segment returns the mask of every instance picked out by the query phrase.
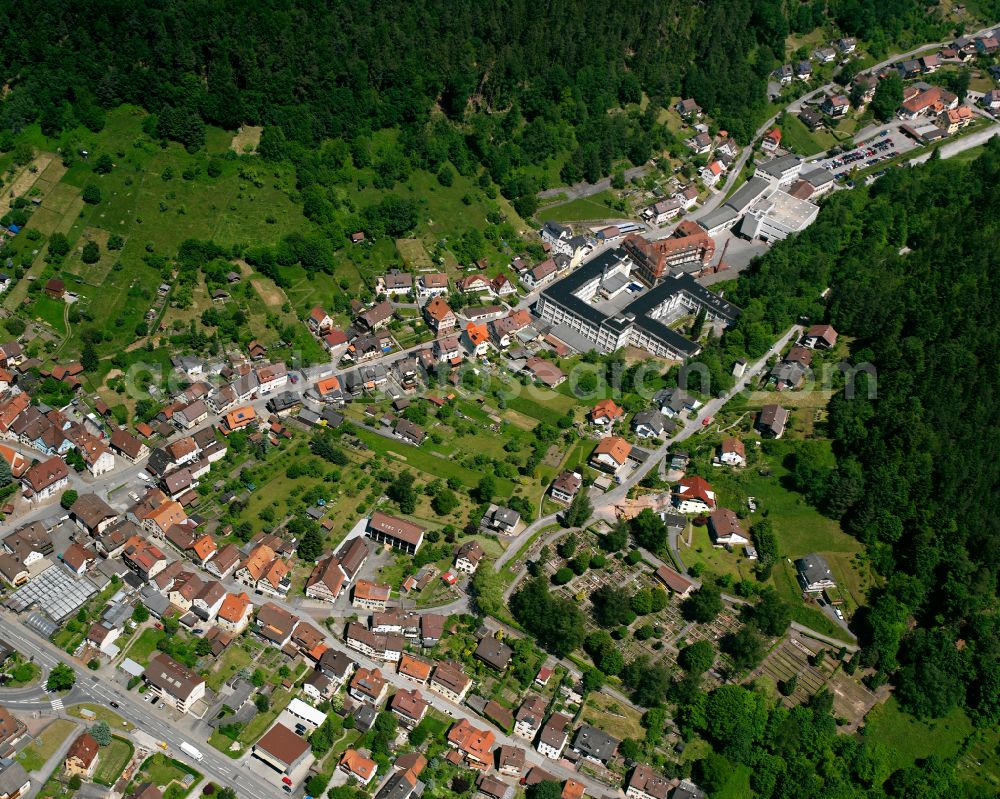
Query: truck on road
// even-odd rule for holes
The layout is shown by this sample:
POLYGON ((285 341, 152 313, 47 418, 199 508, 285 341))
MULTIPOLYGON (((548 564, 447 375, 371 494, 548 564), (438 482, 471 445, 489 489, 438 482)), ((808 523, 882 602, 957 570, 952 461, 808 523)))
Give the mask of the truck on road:
POLYGON ((197 761, 202 761, 204 756, 201 751, 190 744, 186 742, 182 742, 180 747, 183 752, 192 758, 197 761))

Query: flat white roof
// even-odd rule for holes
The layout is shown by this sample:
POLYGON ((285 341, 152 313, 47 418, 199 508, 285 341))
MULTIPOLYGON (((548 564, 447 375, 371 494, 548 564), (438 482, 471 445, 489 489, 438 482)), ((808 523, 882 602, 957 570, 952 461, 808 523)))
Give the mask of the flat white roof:
POLYGON ((327 719, 327 714, 320 711, 298 698, 293 698, 285 709, 294 716, 304 719, 313 726, 318 727, 327 719))
POLYGON ((767 197, 759 200, 752 205, 750 210, 756 214, 769 217, 790 230, 799 231, 808 226, 813 220, 818 210, 816 205, 806 200, 800 200, 782 190, 777 190, 767 197))

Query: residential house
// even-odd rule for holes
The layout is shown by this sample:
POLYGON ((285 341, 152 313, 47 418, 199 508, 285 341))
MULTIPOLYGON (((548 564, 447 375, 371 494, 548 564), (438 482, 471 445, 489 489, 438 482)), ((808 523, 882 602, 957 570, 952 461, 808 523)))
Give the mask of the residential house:
POLYGON ((317 669, 308 674, 302 683, 302 690, 305 696, 311 701, 316 703, 320 703, 331 698, 335 692, 336 688, 332 680, 317 669))
POLYGON ((836 584, 829 566, 823 557, 817 554, 809 554, 795 561, 798 577, 804 591, 810 593, 818 593, 835 587, 836 584))
POLYGON ((825 98, 821 106, 822 112, 834 118, 839 118, 844 116, 850 111, 850 101, 846 96, 837 94, 838 95, 830 95, 825 98))
POLYGON ((694 396, 684 389, 680 388, 671 388, 658 391, 653 395, 652 401, 659 405, 661 413, 672 419, 698 409, 702 405, 694 396))
POLYGON ((758 416, 756 426, 759 432, 763 435, 777 439, 782 437, 785 431, 789 418, 789 411, 775 404, 769 404, 763 406, 758 416))
POLYGON ((215 555, 205 566, 206 570, 215 576, 219 579, 226 579, 237 567, 242 559, 239 549, 233 544, 228 544, 219 550, 215 555))
POLYGON ((616 436, 612 436, 600 439, 591 456, 590 463, 594 467, 616 475, 626 464, 632 451, 632 445, 623 438, 616 436))
POLYGON ((405 418, 400 418, 396 420, 394 427, 394 436, 404 442, 413 446, 420 446, 426 438, 426 434, 421 427, 405 418))
POLYGON ((371 332, 378 330, 386 326, 392 319, 394 312, 393 306, 388 301, 384 301, 377 304, 357 316, 357 323, 364 329, 371 332))
POLYGON ((528 741, 533 741, 537 733, 541 729, 548 702, 537 695, 529 695, 522 702, 515 715, 514 734, 528 741))
POLYGON ((488 350, 490 338, 488 328, 486 324, 476 324, 470 321, 462 335, 462 342, 464 345, 474 357, 480 357, 486 354, 488 350))
POLYGON ((493 761, 491 753, 496 741, 496 737, 492 730, 482 730, 475 727, 466 719, 460 719, 449 731, 447 737, 449 746, 457 750, 465 759, 469 766, 475 769, 484 771, 489 768, 493 761))
POLYGON ((513 534, 521 520, 521 517, 519 512, 509 508, 500 506, 491 503, 481 521, 481 527, 498 531, 505 534, 513 534))
POLYGON ((553 713, 542 729, 536 749, 541 755, 552 760, 559 760, 568 741, 567 728, 571 720, 568 716, 561 713, 553 713))
POLYGON ((409 295, 413 290, 413 275, 409 273, 396 270, 392 270, 376 281, 376 294, 386 294, 389 298, 409 295))
POLYGON ((298 617, 272 602, 267 602, 258 609, 254 632, 266 641, 277 648, 281 648, 288 643, 299 621, 298 617))
POLYGON ((334 321, 330 315, 320 306, 316 306, 311 310, 306 324, 315 335, 322 335, 326 333, 333 327, 334 321))
POLYGON ((215 623, 223 630, 231 635, 238 635, 244 631, 250 623, 250 618, 253 614, 253 606, 250 601, 250 597, 245 592, 238 594, 226 594, 215 618, 215 623))
POLYGON ((306 583, 305 595, 310 598, 332 603, 339 597, 347 581, 347 576, 341 566, 339 561, 333 554, 318 562, 306 583))
POLYGON ((700 132, 684 141, 684 144, 692 151, 694 155, 706 155, 711 151, 713 144, 712 138, 706 133, 700 132))
POLYGON ((92 536, 96 536, 102 533, 117 520, 118 513, 103 500, 94 493, 85 493, 80 495, 70 508, 70 517, 78 527, 92 536))
POLYGON ((471 575, 475 573, 478 568, 480 562, 484 556, 485 552, 477 541, 473 540, 465 543, 458 550, 455 561, 455 569, 461 572, 471 575))
POLYGON ((724 508, 718 508, 709 515, 709 531, 715 545, 728 547, 745 545, 750 543, 750 538, 734 511, 724 508))
POLYGON ((699 476, 694 475, 681 479, 673 492, 673 505, 682 513, 707 513, 713 511, 716 506, 716 499, 715 494, 708 482, 699 476))
POLYGON ((725 173, 725 166, 718 160, 714 160, 701 169, 699 175, 706 186, 710 188, 714 188, 725 173))
POLYGON ((419 783, 416 774, 411 770, 396 770, 383 784, 375 795, 374 799, 409 799, 416 792, 419 783))
POLYGON ((810 327, 803 338, 802 342, 804 346, 813 349, 831 349, 836 343, 838 335, 836 330, 830 325, 826 324, 818 324, 810 327))
POLYGON ((774 76, 781 86, 785 86, 791 83, 794 77, 794 70, 791 64, 783 64, 774 71, 774 76))
POLYGON ((209 409, 206 403, 202 400, 198 399, 181 408, 174 412, 172 419, 175 424, 184 429, 189 429, 205 421, 209 414, 209 409))
POLYGON ((121 556, 123 563, 146 582, 150 582, 160 573, 166 569, 168 561, 161 550, 138 535, 133 535, 126 543, 122 551, 121 556))
POLYGON ((526 759, 525 752, 522 748, 504 744, 499 747, 497 756, 496 767, 499 774, 510 777, 520 778, 524 769, 526 759))
POLYGON ((286 596, 290 588, 290 567, 286 561, 279 557, 271 547, 264 544, 257 544, 236 571, 235 578, 240 582, 255 589, 274 596, 286 596))
POLYGON ((825 127, 826 119, 821 113, 811 108, 803 108, 798 115, 800 120, 809 130, 814 132, 825 127))
POLYGON ((837 51, 832 47, 827 47, 823 48, 818 48, 813 52, 813 56, 822 63, 831 63, 835 61, 837 57, 837 51))
POLYGON ((64 566, 77 576, 83 575, 97 560, 95 553, 78 543, 72 543, 62 554, 62 562, 64 566))
POLYGON ((355 622, 349 623, 345 632, 345 641, 347 646, 372 658, 389 662, 398 662, 405 647, 405 639, 397 634, 380 634, 370 631, 362 625, 355 622))
POLYGON ((462 703, 473 681, 461 670, 457 664, 446 661, 436 663, 428 688, 443 695, 456 703, 462 703))
POLYGON ((434 296, 422 309, 422 313, 427 324, 438 335, 454 329, 457 323, 457 318, 447 302, 439 296, 434 296))
POLYGON ((500 273, 491 281, 490 288, 493 294, 499 298, 509 297, 517 293, 516 285, 504 274, 500 273))
POLYGON ((226 590, 220 581, 213 580, 203 581, 201 588, 194 597, 191 608, 198 617, 206 621, 212 621, 220 611, 228 595, 226 590))
POLYGON ((430 677, 433 667, 432 663, 408 654, 403 654, 399 662, 398 673, 409 680, 422 686, 426 685, 430 677))
POLYGON ((811 79, 812 75, 812 68, 811 63, 807 60, 803 60, 798 63, 795 68, 796 78, 807 81, 811 79))
POLYGON ((160 696, 163 702, 181 713, 188 713, 194 704, 205 696, 206 683, 200 675, 177 662, 163 652, 157 652, 150 658, 149 663, 143 675, 143 679, 156 694, 160 696))
POLYGON ((119 428, 112 431, 110 439, 110 445, 112 450, 123 457, 130 462, 136 463, 149 456, 150 451, 148 446, 130 433, 123 429, 119 428))
MULTIPOLYGON (((18 799, 27 795, 31 788, 32 784, 24 767, 18 760, 6 758, 0 762, 0 799, 18 799)), ((145 797, 133 796, 128 799, 162 799, 162 797, 145 797)))
POLYGON ((777 150, 781 143, 782 134, 780 127, 775 127, 765 134, 761 142, 761 147, 765 152, 772 153, 777 150))
POLYGON ((652 408, 636 413, 632 420, 631 426, 636 435, 641 438, 653 438, 662 439, 665 434, 673 431, 677 424, 667 418, 658 410, 652 408))
POLYGON ((641 214, 642 218, 653 225, 661 225, 665 224, 679 214, 684 208, 684 203, 675 197, 674 197, 654 203, 643 210, 641 214))
POLYGON ((428 648, 436 646, 443 634, 445 622, 445 617, 441 615, 432 613, 423 613, 420 618, 420 632, 421 646, 428 648))
POLYGON ((388 682, 378 668, 368 669, 359 666, 349 684, 348 692, 351 697, 362 702, 369 702, 376 706, 380 705, 385 698, 388 688, 388 682))
POLYGON ((557 501, 567 504, 571 503, 576 494, 582 486, 582 477, 580 473, 564 471, 557 476, 550 488, 550 495, 557 501))
POLYGON ((44 502, 60 494, 69 485, 68 469, 63 459, 57 456, 53 456, 32 466, 24 473, 23 480, 25 497, 34 502, 44 502))
POLYGON ((533 379, 549 388, 555 388, 562 384, 566 379, 566 375, 552 362, 536 356, 531 356, 525 363, 524 368, 533 379))
POLYGON ((419 691, 415 690, 399 689, 392 698, 389 704, 389 710, 398 717, 405 728, 412 729, 423 719, 427 711, 429 704, 421 695, 419 691))
POLYGON ((521 280, 529 290, 533 291, 542 287, 553 281, 557 277, 558 269, 554 259, 549 258, 527 271, 521 276, 521 280))
POLYGON ((625 796, 629 799, 665 799, 669 796, 672 783, 644 763, 636 763, 625 785, 625 796))
POLYGON ((99 760, 99 746, 97 740, 87 732, 82 732, 74 741, 70 747, 64 759, 64 773, 69 777, 77 776, 88 779, 92 777, 99 760))
POLYGON ((590 725, 584 724, 577 731, 572 744, 573 751, 590 761, 605 764, 614 757, 621 742, 603 731, 590 725))
POLYGON ((354 586, 352 597, 352 606, 370 611, 385 611, 390 593, 390 586, 383 584, 378 584, 368 580, 358 580, 354 586))
POLYGON ((457 281, 457 287, 460 292, 468 294, 477 294, 487 292, 491 290, 491 286, 489 278, 481 274, 473 274, 462 278, 457 281))
POLYGON ((606 399, 598 402, 590 412, 590 416, 592 423, 599 426, 610 427, 616 422, 623 417, 625 411, 611 399, 606 399))
POLYGON ((686 120, 697 119, 702 116, 702 109, 693 98, 684 98, 675 104, 675 110, 686 120))
POLYGON ((352 675, 357 664, 344 653, 339 650, 328 648, 320 657, 316 667, 318 671, 331 680, 335 687, 345 684, 352 675))
POLYGON ((344 543, 335 555, 348 580, 352 581, 356 576, 369 556, 369 549, 364 539, 360 537, 355 537, 344 543))
POLYGON ((491 636, 485 636, 480 641, 474 653, 476 658, 498 671, 502 672, 506 670, 513 656, 513 649, 501 641, 491 636))
POLYGON ((377 774, 378 766, 376 762, 363 756, 354 749, 346 749, 339 762, 338 767, 341 771, 357 781, 363 786, 367 786, 377 774))
POLYGON ((257 392, 261 395, 265 395, 271 393, 280 389, 287 385, 289 379, 287 367, 283 362, 268 364, 257 369, 257 375, 259 384, 257 392))
POLYGON ((435 297, 439 297, 446 296, 449 292, 449 283, 447 274, 443 273, 422 274, 418 279, 418 295, 423 300, 435 297))
POLYGON ((742 467, 746 466, 746 458, 745 447, 743 443, 740 439, 733 437, 727 437, 722 441, 720 449, 720 461, 725 464, 731 466, 742 467))

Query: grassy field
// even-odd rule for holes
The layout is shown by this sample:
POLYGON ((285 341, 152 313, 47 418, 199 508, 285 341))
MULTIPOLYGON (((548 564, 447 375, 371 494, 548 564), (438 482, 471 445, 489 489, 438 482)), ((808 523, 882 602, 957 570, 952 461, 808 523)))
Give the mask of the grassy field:
POLYGON ((921 721, 902 711, 893 697, 886 702, 874 708, 866 717, 864 731, 885 746, 891 760, 892 770, 912 765, 917 760, 935 754, 942 758, 954 757, 964 740, 973 730, 971 722, 961 709, 957 708, 943 718, 928 722, 921 721))
POLYGON ((535 216, 542 221, 568 222, 582 220, 598 220, 621 216, 622 212, 611 207, 608 202, 614 199, 614 194, 608 189, 595 194, 566 202, 552 205, 538 210, 535 216))
POLYGON ((74 722, 64 719, 58 719, 51 722, 34 741, 22 750, 17 757, 27 771, 37 771, 43 767, 48 759, 55 753, 77 727, 74 722))
POLYGON ((190 793, 190 789, 184 790, 180 786, 185 774, 191 774, 194 778, 191 784, 192 788, 200 782, 202 775, 184 764, 163 754, 158 753, 152 755, 143 762, 129 786, 129 792, 142 783, 147 781, 159 786, 170 786, 164 795, 169 799, 181 799, 190 793), (178 787, 171 791, 172 785, 175 781, 178 787))
POLYGON ((592 692, 588 697, 582 712, 581 720, 591 724, 620 739, 630 738, 640 740, 644 737, 645 733, 641 723, 641 714, 636 710, 628 706, 624 706, 616 700, 599 692, 592 692))
POLYGON ((206 679, 206 684, 214 691, 218 691, 223 684, 251 662, 251 655, 242 646, 235 644, 227 649, 221 657, 217 666, 206 679))
POLYGON ((156 649, 158 642, 164 638, 166 634, 163 630, 158 629, 153 626, 144 630, 134 642, 127 652, 127 657, 143 665, 147 664, 150 657, 156 649))
POLYGON ((128 741, 115 735, 108 746, 100 748, 99 761, 93 778, 96 783, 107 786, 112 786, 118 780, 134 753, 134 746, 128 741))
MULTIPOLYGON (((425 473, 434 478, 446 478, 454 477, 470 488, 477 485, 482 475, 464 467, 454 461, 444 457, 439 457, 421 447, 414 447, 394 439, 390 439, 367 430, 358 429, 358 437, 368 445, 375 452, 392 457, 398 461, 425 473)), ((497 495, 506 496, 513 492, 513 483, 507 478, 496 478, 497 495)))
POLYGON ((781 126, 782 136, 782 146, 802 156, 810 156, 824 151, 837 144, 838 140, 829 130, 821 129, 812 133, 795 114, 786 114, 781 126))
POLYGON ((134 726, 129 722, 125 721, 122 717, 113 711, 106 707, 90 703, 84 703, 67 708, 67 714, 80 718, 89 723, 94 720, 106 722, 113 730, 131 730, 134 726), (94 716, 85 718, 81 712, 82 708, 91 712, 94 716))

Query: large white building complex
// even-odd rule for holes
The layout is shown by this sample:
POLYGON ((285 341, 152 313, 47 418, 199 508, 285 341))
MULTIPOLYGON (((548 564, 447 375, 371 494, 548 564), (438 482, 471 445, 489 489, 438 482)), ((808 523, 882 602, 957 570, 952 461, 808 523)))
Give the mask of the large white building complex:
POLYGON ((707 322, 727 327, 739 316, 739 309, 699 284, 688 273, 664 277, 647 291, 634 280, 636 264, 623 247, 603 253, 541 293, 535 311, 541 318, 555 325, 563 325, 590 342, 600 352, 611 352, 628 345, 640 347, 659 357, 682 359, 699 354, 701 347, 671 328, 670 322, 683 316, 704 309, 707 322), (629 303, 620 301, 638 293, 637 297, 629 303))

